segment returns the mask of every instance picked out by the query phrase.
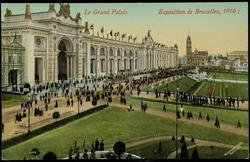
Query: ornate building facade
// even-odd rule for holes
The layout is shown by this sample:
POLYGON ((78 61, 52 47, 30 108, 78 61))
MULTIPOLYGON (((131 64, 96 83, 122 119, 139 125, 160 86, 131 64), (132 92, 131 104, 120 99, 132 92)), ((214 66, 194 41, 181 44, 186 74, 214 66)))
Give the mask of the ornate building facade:
POLYGON ((208 51, 198 51, 196 48, 193 53, 192 50, 192 42, 190 36, 187 37, 186 46, 186 52, 188 65, 189 64, 193 66, 202 66, 207 65, 208 61, 208 51))
MULTIPOLYGON (((96 77, 100 76, 115 75, 124 72, 137 72, 154 69, 161 67, 169 68, 178 66, 178 46, 169 47, 155 43, 149 31, 140 44, 130 41, 125 41, 122 39, 104 38, 104 36, 96 36, 90 33, 90 27, 87 22, 83 22, 79 12, 74 18, 70 14, 70 4, 62 4, 59 13, 55 11, 54 4, 50 4, 47 12, 30 13, 30 5, 26 5, 26 9, 24 14, 12 15, 11 10, 7 9, 4 19, 1 23, 2 45, 9 45, 14 37, 19 44, 24 47, 24 65, 22 74, 24 74, 23 81, 28 82, 32 84, 36 81, 42 82, 75 79, 81 79, 87 76, 92 76, 96 77)), ((2 80, 2 84, 8 84, 8 80, 2 80)))

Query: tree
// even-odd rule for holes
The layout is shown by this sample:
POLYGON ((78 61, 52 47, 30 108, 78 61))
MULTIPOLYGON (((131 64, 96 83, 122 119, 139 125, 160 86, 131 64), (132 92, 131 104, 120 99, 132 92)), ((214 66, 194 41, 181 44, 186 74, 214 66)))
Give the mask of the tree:
POLYGON ((218 128, 220 128, 220 123, 217 116, 216 115, 215 126, 218 128))
POLYGON ((158 153, 161 153, 162 151, 162 144, 160 140, 158 147, 158 153))
POLYGON ((52 152, 48 152, 43 156, 43 160, 56 160, 57 158, 56 154, 52 152))
POLYGON ((199 159, 199 157, 198 152, 196 146, 193 150, 192 157, 192 159, 197 160, 195 159, 199 159))
POLYGON ((116 155, 117 153, 119 160, 121 156, 126 150, 126 147, 124 143, 121 141, 119 141, 115 143, 113 147, 113 149, 115 153, 116 155))
POLYGON ((56 122, 59 117, 60 119, 60 113, 57 111, 53 113, 53 119, 56 119, 56 122))
POLYGON ((188 151, 186 143, 184 142, 181 148, 181 159, 188 159, 188 151))

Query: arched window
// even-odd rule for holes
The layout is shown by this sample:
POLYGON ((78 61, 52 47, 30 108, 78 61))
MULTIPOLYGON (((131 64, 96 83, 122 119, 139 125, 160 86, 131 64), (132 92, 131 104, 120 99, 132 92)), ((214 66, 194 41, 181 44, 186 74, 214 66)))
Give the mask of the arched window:
POLYGON ((95 51, 94 47, 91 47, 91 55, 95 55, 95 51))
POLYGON ((126 49, 124 52, 124 55, 126 58, 127 54, 126 49))
POLYGON ((100 55, 105 55, 105 52, 104 48, 101 48, 100 51, 100 55))
POLYGON ((134 52, 130 51, 129 56, 132 57, 133 57, 133 53, 134 52))
POLYGON ((113 56, 113 49, 111 47, 109 52, 110 56, 113 56))
POLYGON ((120 50, 118 48, 117 55, 117 56, 121 56, 120 50))

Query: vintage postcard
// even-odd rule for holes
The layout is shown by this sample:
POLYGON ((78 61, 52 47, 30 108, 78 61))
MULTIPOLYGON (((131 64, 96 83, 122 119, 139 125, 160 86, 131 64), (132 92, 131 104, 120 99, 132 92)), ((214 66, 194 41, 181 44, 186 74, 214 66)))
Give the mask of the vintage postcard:
POLYGON ((103 159, 245 159, 249 158, 248 51, 248 2, 235 2, 175 3, 170 3, 18 3, 1 3, 1 41, 2 131, 2 160, 8 160, 103 159))

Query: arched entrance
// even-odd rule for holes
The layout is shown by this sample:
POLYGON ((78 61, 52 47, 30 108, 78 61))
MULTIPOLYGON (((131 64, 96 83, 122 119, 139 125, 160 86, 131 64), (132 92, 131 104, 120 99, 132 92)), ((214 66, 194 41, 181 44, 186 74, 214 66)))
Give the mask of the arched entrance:
POLYGON ((59 52, 58 57, 58 80, 67 80, 72 78, 72 44, 66 39, 62 39, 59 44, 58 47, 59 52))

